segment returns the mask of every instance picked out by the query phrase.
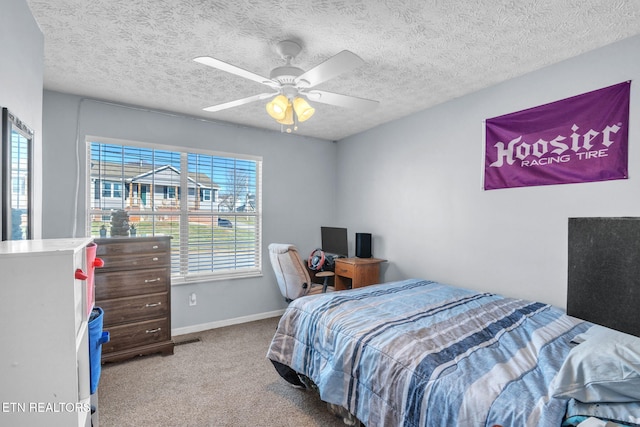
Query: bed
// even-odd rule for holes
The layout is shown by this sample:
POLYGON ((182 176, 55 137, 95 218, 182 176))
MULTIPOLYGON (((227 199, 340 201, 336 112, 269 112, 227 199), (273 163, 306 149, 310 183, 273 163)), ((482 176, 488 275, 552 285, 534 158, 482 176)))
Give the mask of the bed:
POLYGON ((412 279, 301 298, 291 303, 282 317, 267 354, 281 376, 294 385, 312 385, 324 402, 341 407, 367 427, 386 426, 573 426, 592 417, 612 420, 624 425, 640 425, 640 339, 569 316, 550 305, 465 289, 421 279, 412 279))

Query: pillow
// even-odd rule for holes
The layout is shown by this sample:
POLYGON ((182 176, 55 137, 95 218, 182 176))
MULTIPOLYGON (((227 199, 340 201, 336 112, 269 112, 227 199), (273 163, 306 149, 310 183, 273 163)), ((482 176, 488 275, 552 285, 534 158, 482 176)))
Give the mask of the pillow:
POLYGON ((585 403, 608 402, 625 402, 640 401, 640 338, 604 327, 595 325, 583 334, 578 335, 573 341, 582 342, 572 349, 550 386, 552 397, 574 399, 585 403))

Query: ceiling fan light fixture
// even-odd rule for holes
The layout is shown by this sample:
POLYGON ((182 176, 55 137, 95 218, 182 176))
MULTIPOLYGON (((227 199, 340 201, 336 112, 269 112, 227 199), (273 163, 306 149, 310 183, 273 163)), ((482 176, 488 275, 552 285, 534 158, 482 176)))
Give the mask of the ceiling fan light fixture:
POLYGON ((290 104, 288 99, 283 95, 279 95, 266 104, 266 110, 270 116, 274 119, 278 121, 285 119, 287 109, 290 104))
POLYGON ((305 99, 300 97, 296 97, 293 102, 293 107, 297 116, 299 122, 303 122, 307 120, 312 117, 315 112, 315 109, 309 105, 305 99))
POLYGON ((276 120, 278 123, 286 125, 293 125, 294 123, 294 112, 291 103, 288 103, 288 104, 285 110, 285 114, 283 118, 279 120, 276 120))

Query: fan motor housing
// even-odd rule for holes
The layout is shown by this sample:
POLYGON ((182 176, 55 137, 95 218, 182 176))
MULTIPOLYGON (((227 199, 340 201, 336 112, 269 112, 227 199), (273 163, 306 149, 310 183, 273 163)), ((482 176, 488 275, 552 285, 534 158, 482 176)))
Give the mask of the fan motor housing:
POLYGON ((270 74, 270 78, 279 82, 282 84, 292 84, 296 78, 304 73, 304 70, 297 67, 291 66, 282 66, 273 69, 270 74))

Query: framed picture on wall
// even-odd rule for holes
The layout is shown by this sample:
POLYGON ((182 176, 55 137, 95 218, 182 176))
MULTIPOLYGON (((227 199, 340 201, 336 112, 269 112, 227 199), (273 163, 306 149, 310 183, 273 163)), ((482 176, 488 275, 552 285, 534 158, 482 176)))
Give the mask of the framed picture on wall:
POLYGON ((2 239, 3 240, 26 240, 32 238, 32 159, 33 131, 6 108, 2 108, 2 239))

